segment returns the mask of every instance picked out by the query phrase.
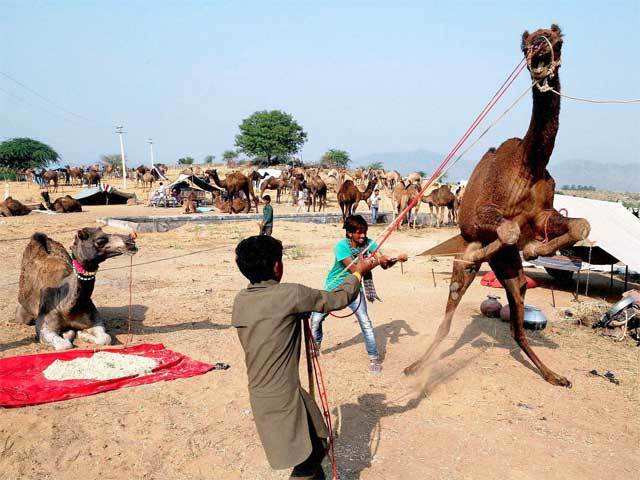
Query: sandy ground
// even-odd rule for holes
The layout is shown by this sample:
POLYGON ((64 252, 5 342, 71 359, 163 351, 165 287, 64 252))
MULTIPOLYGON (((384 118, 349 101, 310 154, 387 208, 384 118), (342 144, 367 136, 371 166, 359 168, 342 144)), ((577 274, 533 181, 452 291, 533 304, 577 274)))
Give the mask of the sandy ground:
MULTIPOLYGON (((616 343, 557 314, 573 303, 569 291, 555 291, 556 310, 552 307, 550 290, 544 286, 527 292, 527 302, 543 309, 551 324, 545 331, 527 334, 535 350, 550 367, 574 381, 572 390, 547 385, 513 343, 506 324, 480 316, 479 304, 488 293, 499 293, 475 282, 463 299, 439 359, 430 365, 419 379, 404 378, 402 368, 417 358, 432 338, 445 308, 451 260, 414 257, 405 265, 404 274, 398 268, 374 273, 382 301, 369 307, 384 360, 383 375, 370 376, 362 336, 353 317, 327 320, 322 359, 337 431, 337 456, 343 479, 498 479, 637 478, 640 467, 639 380, 639 349, 631 342, 616 343), (622 383, 618 386, 588 374, 591 369, 614 371, 622 383)), ((0 412, 0 479, 286 479, 289 472, 274 472, 269 469, 254 427, 248 400, 242 352, 229 320, 234 294, 246 284, 233 263, 233 248, 240 239, 258 230, 254 223, 187 227, 165 233, 140 235, 135 263, 151 262, 133 269, 133 344, 162 342, 168 347, 206 362, 228 362, 232 368, 188 379, 131 388, 65 402, 0 412)), ((0 357, 48 351, 34 341, 34 329, 9 323, 15 310, 20 259, 27 238, 36 228, 69 246, 76 228, 94 225, 98 216, 126 214, 168 214, 167 210, 136 207, 88 207, 84 213, 52 216, 37 214, 0 220, 0 253, 4 261, 0 270, 0 357)), ((332 245, 344 235, 339 226, 278 222, 277 214, 291 208, 275 205, 276 221, 274 233, 286 246, 285 280, 320 287, 331 260, 332 245)), ((127 343, 129 259, 118 257, 102 265, 93 299, 119 345, 127 343)), ((412 255, 455 234, 455 229, 422 229, 394 235, 385 250, 392 254, 405 251, 412 255)), ((597 278, 589 293, 595 297, 607 294, 607 279, 597 278)), ((545 283, 548 278, 543 272, 527 272, 545 283)), ((373 227, 369 236, 376 237, 382 227, 373 227)), ((27 194, 12 186, 19 199, 27 194)))

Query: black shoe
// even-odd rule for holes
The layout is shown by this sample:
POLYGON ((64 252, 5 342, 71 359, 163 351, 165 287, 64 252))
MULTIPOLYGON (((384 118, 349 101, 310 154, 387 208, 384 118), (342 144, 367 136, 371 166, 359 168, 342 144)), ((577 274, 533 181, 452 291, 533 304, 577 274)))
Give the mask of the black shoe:
POLYGON ((295 467, 294 468, 289 479, 292 480, 327 480, 323 470, 321 466, 318 465, 310 469, 306 468, 306 469, 295 467))

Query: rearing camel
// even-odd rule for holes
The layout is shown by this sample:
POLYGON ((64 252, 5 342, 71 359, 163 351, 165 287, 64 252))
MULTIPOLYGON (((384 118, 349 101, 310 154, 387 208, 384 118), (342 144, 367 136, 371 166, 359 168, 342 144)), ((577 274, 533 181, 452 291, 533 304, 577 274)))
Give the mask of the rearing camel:
POLYGON ((548 368, 531 349, 524 331, 524 299, 527 287, 520 256, 520 249, 526 260, 553 254, 559 249, 572 245, 588 236, 591 229, 587 220, 562 216, 553 206, 555 183, 546 168, 553 150, 559 124, 560 98, 550 88, 560 92, 558 71, 561 57, 562 35, 559 27, 553 24, 550 29, 541 29, 530 34, 526 30, 522 36, 522 48, 532 80, 537 83, 533 89, 533 107, 530 125, 523 139, 513 138, 506 141, 495 151, 488 151, 473 171, 460 206, 459 219, 460 235, 424 253, 430 255, 455 254, 455 258, 444 320, 438 328, 435 339, 421 358, 404 370, 406 374, 414 373, 425 364, 449 332, 454 313, 462 297, 475 277, 482 263, 487 260, 506 291, 511 314, 510 320, 513 336, 520 347, 538 369, 546 381, 555 385, 570 387, 572 382, 548 368))
POLYGON ((342 214, 344 221, 349 216, 354 214, 360 202, 368 200, 372 194, 377 183, 377 179, 375 178, 369 182, 364 192, 360 191, 356 186, 353 181, 347 180, 343 182, 337 194, 337 198, 342 214))

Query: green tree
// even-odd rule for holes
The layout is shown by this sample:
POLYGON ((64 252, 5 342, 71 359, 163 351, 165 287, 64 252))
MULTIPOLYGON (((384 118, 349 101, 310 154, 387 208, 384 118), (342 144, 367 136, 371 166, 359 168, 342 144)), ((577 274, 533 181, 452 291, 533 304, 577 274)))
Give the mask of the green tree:
POLYGON ((299 124, 287 113, 278 110, 268 111, 257 111, 249 117, 243 120, 239 127, 240 131, 235 140, 235 144, 239 151, 253 157, 265 157, 268 164, 274 164, 281 157, 286 157, 297 153, 306 141, 307 135, 299 124))
POLYGON ((21 169, 46 167, 48 164, 56 162, 59 158, 57 152, 47 145, 31 138, 14 138, 1 143, 0 146, 0 167, 4 167, 16 170, 21 169))
POLYGON ((237 151, 231 150, 227 150, 223 152, 222 157, 224 161, 228 163, 233 162, 238 158, 239 154, 237 151))
POLYGON ((186 156, 179 159, 178 160, 178 164, 181 165, 190 165, 194 164, 194 158, 190 156, 186 156))
POLYGON ((420 171, 416 172, 423 178, 427 177, 427 175, 425 171, 420 170, 420 171))
POLYGON ((343 168, 347 167, 351 160, 348 153, 346 151, 337 149, 331 149, 321 156, 321 165, 325 167, 343 168))
POLYGON ((366 169, 375 170, 379 170, 384 168, 383 163, 379 161, 375 162, 373 162, 369 164, 365 167, 366 169))
POLYGON ((215 156, 213 155, 208 155, 204 157, 203 162, 205 164, 213 164, 215 160, 215 156))
POLYGON ((119 171, 121 168, 121 155, 119 154, 110 154, 108 155, 101 155, 100 159, 103 164, 103 165, 108 166, 106 165, 111 165, 115 168, 114 169, 119 171))

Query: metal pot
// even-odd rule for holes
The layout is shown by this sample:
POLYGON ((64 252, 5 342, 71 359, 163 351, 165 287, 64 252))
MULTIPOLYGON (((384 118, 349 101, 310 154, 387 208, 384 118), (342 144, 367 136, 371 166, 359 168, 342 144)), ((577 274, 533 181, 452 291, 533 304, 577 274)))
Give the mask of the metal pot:
POLYGON ((488 295, 486 299, 481 303, 480 308, 481 313, 486 316, 492 318, 499 318, 502 306, 498 299, 501 297, 490 295, 488 295))
MULTIPOLYGON (((524 320, 524 328, 530 330, 543 330, 547 325, 547 319, 540 309, 531 305, 525 305, 524 320)), ((510 312, 509 305, 505 304, 500 311, 500 316, 501 320, 506 322, 510 321, 510 312)))

